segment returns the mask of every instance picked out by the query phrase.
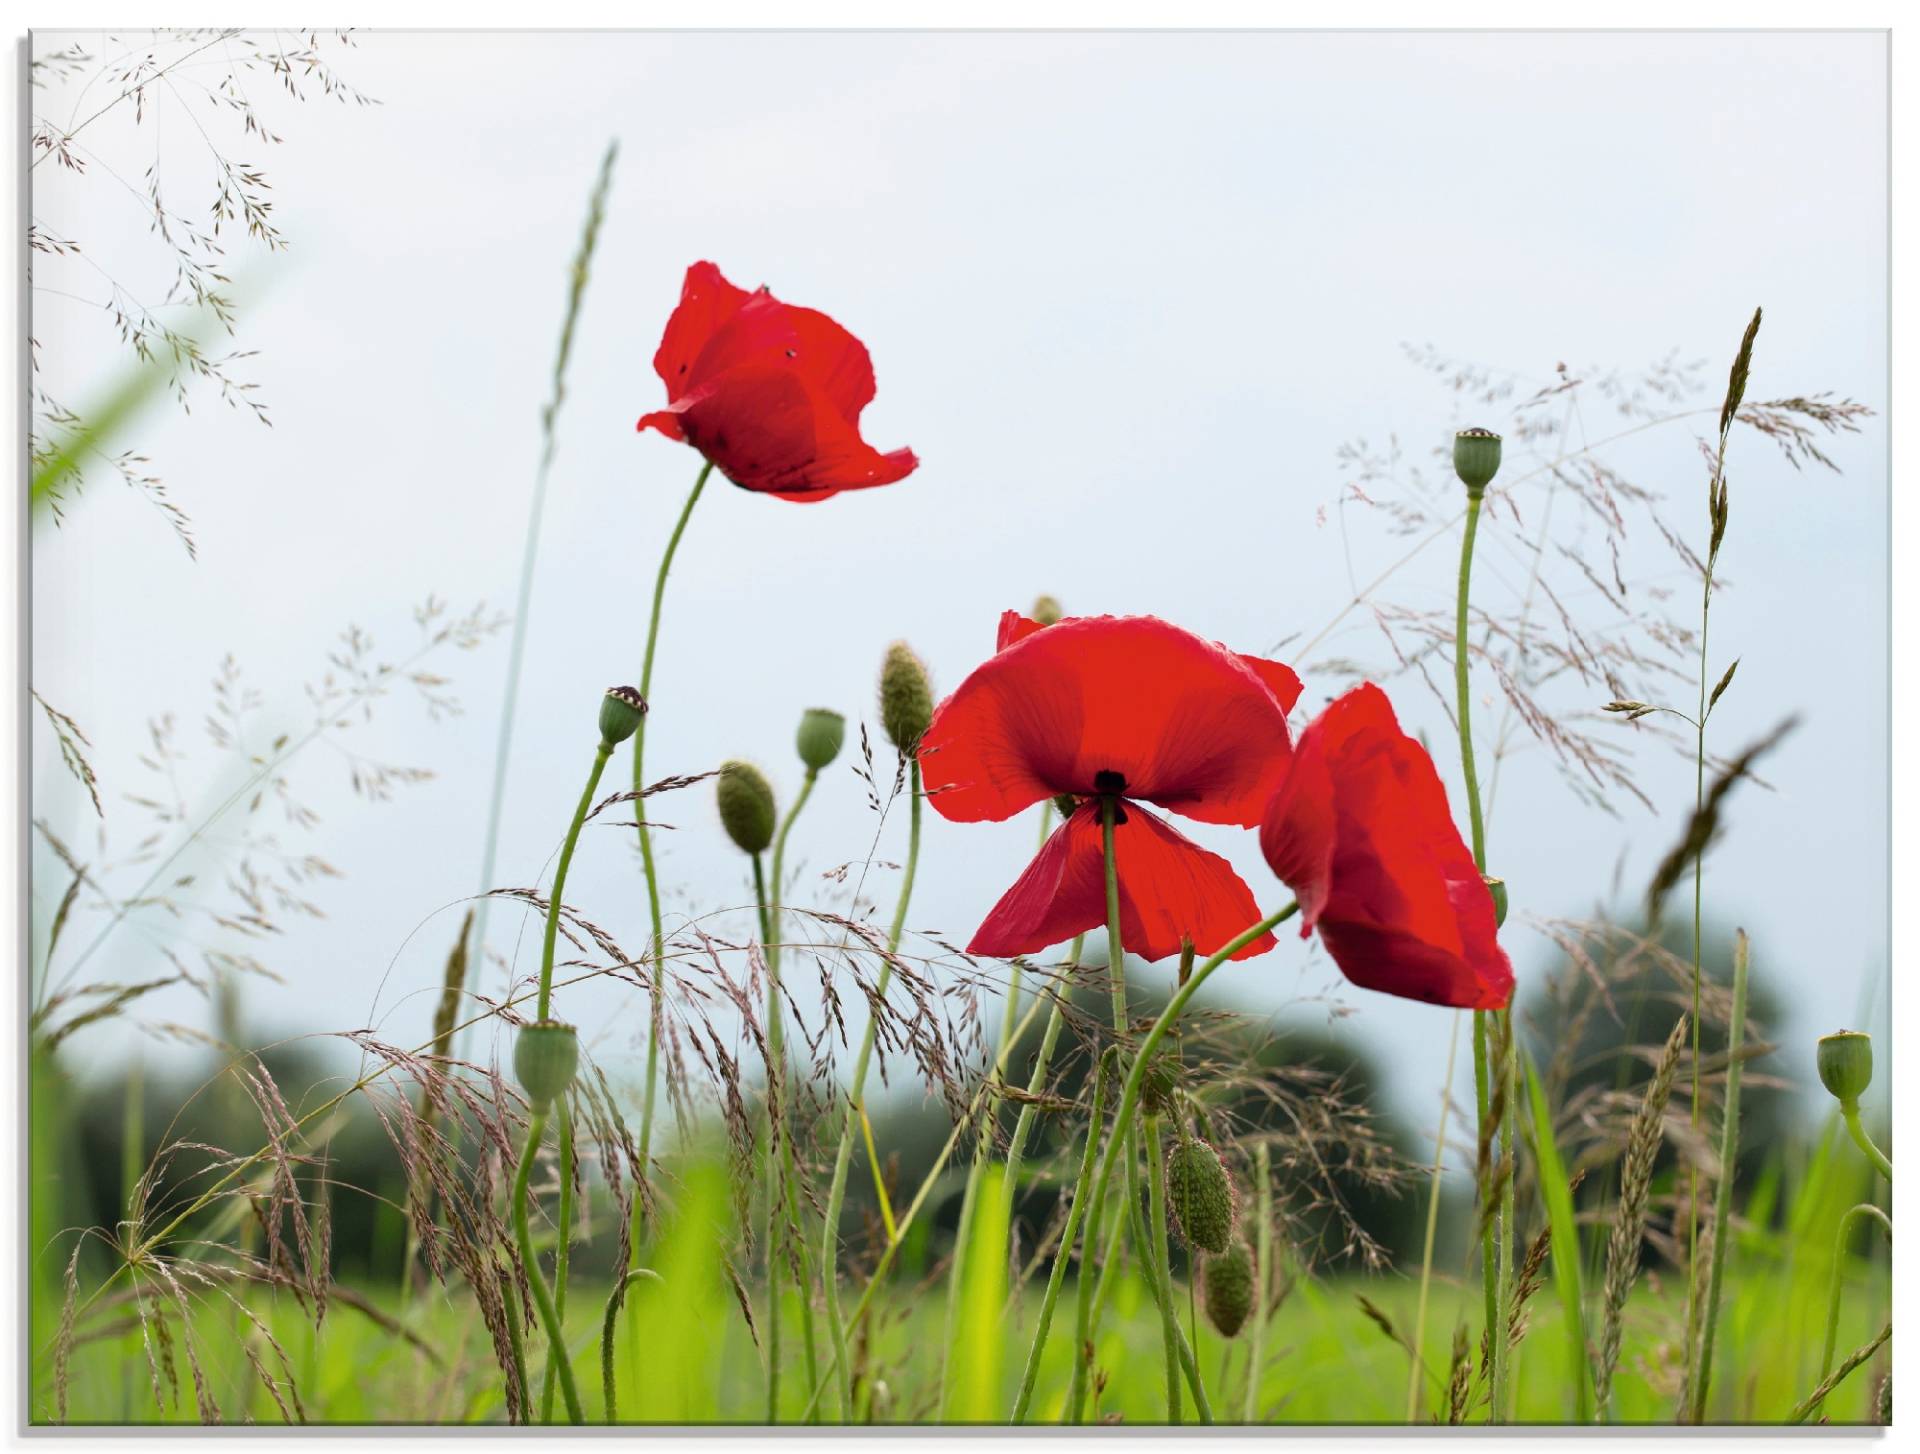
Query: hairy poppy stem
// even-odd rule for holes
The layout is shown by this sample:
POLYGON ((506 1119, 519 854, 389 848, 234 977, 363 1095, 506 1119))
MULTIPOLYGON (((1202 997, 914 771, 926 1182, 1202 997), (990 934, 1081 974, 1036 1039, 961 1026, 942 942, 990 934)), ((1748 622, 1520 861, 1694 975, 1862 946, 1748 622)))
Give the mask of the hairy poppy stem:
MULTIPOLYGON (((635 821, 648 897, 651 933, 650 947, 653 989, 649 997, 649 1022, 639 1144, 639 1177, 650 1178, 652 1133, 656 1103, 658 1054, 662 1020, 661 987, 665 947, 659 889, 646 816, 644 758, 648 719, 644 715, 633 735, 632 781, 635 821)), ((665 588, 674 556, 690 517, 714 466, 708 459, 702 465, 664 551, 657 574, 638 692, 651 705, 651 680, 665 588)), ((629 1268, 639 1268, 644 1238, 646 1197, 635 1196, 629 1268)), ((639 1339, 637 1324, 631 1331, 631 1343, 638 1376, 639 1339)))
MULTIPOLYGON (((1833 1370, 1847 1250, 1855 1223, 1859 1218, 1869 1216, 1880 1221, 1891 1239, 1893 1229, 1891 1219, 1881 1208, 1871 1203, 1861 1203, 1850 1209, 1841 1217, 1836 1237, 1833 1274, 1831 1283, 1823 1350, 1820 1366, 1823 1390, 1833 1370)), ((1826 1394, 1818 1393, 1810 1402, 1809 1413, 1818 1415, 1826 1394)))
POLYGON ((612 745, 603 739, 597 746, 592 767, 562 845, 555 869, 544 930, 536 1006, 536 1020, 549 1020, 554 961, 564 888, 571 861, 582 828, 605 767, 612 751, 612 745))
POLYGON ((558 1310, 553 1296, 540 1269, 532 1243, 528 1215, 528 1187, 531 1170, 545 1126, 546 1112, 536 1110, 530 1118, 526 1143, 519 1162, 512 1190, 512 1220, 521 1260, 548 1338, 549 1356, 558 1370, 561 1391, 570 1421, 576 1425, 585 1423, 558 1310))
MULTIPOLYGON (((1140 1094, 1152 1053, 1204 981, 1232 955, 1299 912, 1297 899, 1234 937, 1202 965, 1185 984, 1179 986, 1135 1052, 1114 1125, 1114 1133, 1108 1137, 1096 1181, 1089 1189, 1082 1178, 1069 1209, 1069 1232, 1064 1234, 1052 1278, 1058 1281, 1071 1248, 1071 1230, 1080 1219, 1084 1206, 1087 1225, 1083 1240, 1089 1250, 1096 1245, 1100 1211, 1108 1192, 1115 1161, 1126 1138, 1121 1133, 1139 1105, 1140 1094)), ((1043 1321, 1029 1355, 1027 1384, 1015 1409, 1014 1423, 1021 1421, 1031 1394, 1031 1383, 1048 1331, 1047 1324, 1043 1321)), ((1075 1353, 1075 1378, 1080 1377, 1084 1344, 1075 1353)), ((1075 1390, 1069 1391, 1069 1415, 1076 1409, 1075 1390)), ((1098 1134, 1097 1122, 1090 1130, 1090 1141, 1098 1134)), ((1088 1279, 1089 1271, 1083 1264, 1081 1276, 1088 1279)))
POLYGON ((786 1132, 783 1088, 787 1067, 784 1045, 784 1013, 780 964, 781 907, 786 843, 793 824, 810 798, 818 773, 809 768, 799 792, 779 828, 773 848, 771 894, 763 875, 760 854, 752 857, 768 976, 766 1002, 768 1073, 768 1137, 766 1147, 766 1235, 769 1322, 768 1345, 768 1423, 776 1422, 778 1410, 780 1326, 779 1252, 774 1239, 775 1209, 781 1206, 783 1184, 786 1231, 800 1251, 802 1333, 810 1387, 817 1378, 817 1359, 812 1316, 810 1259, 800 1224, 801 1215, 791 1138, 786 1132))
MULTIPOLYGON (((952 1263, 948 1275, 948 1301, 946 1323, 946 1347, 956 1345, 965 1266, 977 1209, 979 1183, 991 1158, 993 1138, 989 1133, 997 1122, 998 1104, 990 1093, 983 1110, 978 1137, 963 1196, 952 1263)), ((1010 964, 999 1040, 989 1080, 992 1092, 1003 1091, 1019 1008, 1022 974, 1018 960, 1010 964)), ((1011 1159, 1003 1176, 1002 1222, 1010 1226, 1014 1186, 1011 1159)), ((1053 814, 1052 803, 1040 804, 1039 837, 1044 848, 1053 814)), ((945 1419, 950 1388, 943 1368, 940 1379, 940 1413, 945 1419)))
MULTIPOLYGON (((1150 1274, 1170 1291, 1165 1193, 1162 1183, 1160 1128, 1158 1118, 1150 1115, 1145 1118, 1151 1212, 1150 1244, 1144 1249, 1142 1261, 1148 1264, 1150 1274)), ((1169 1423, 1177 1426, 1181 1421, 1180 1370, 1177 1350, 1178 1324, 1169 1296, 1161 1299, 1162 1335, 1169 1423)))
MULTIPOLYGON (((1472 737, 1468 630, 1472 559, 1485 486, 1469 489, 1456 596, 1455 653, 1456 715, 1474 861, 1482 875, 1486 870, 1485 832, 1472 737)), ((1489 1419, 1499 1423, 1504 1417, 1502 1398, 1505 1392, 1506 1342, 1500 1316, 1510 1255, 1506 1222, 1507 1196, 1502 1193, 1500 1211, 1487 1220, 1482 1239, 1482 1284, 1485 1325, 1492 1361, 1493 1396, 1489 1419)), ((1487 1011, 1475 1010, 1473 1039, 1478 1130, 1482 1145, 1489 1139, 1491 1107, 1487 1011)), ((1490 1189, 1484 1181, 1480 1189, 1483 1200, 1490 1189)))
MULTIPOLYGON (((854 1409, 847 1325, 841 1321, 838 1294, 839 1226, 852 1147, 863 1104, 864 1085, 875 1036, 875 1020, 870 1014, 857 1051, 826 1209, 821 1273, 839 1387, 841 1419, 852 1420, 854 1409)), ((917 757, 912 757, 910 771, 910 817, 909 846, 898 903, 889 934, 885 956, 875 988, 876 1000, 885 998, 912 894, 920 845, 922 813, 921 771, 917 757)), ((868 1292, 880 1279, 877 1271, 868 1292)))
MULTIPOLYGON (((564 1328, 570 1253, 574 1148, 572 1125, 567 1098, 563 1096, 555 1102, 559 1163, 559 1192, 556 1216, 556 1238, 554 1300, 557 1317, 564 1328)), ((541 1395, 541 1422, 551 1423, 558 1364, 565 1353, 563 1346, 550 1346, 541 1395)))

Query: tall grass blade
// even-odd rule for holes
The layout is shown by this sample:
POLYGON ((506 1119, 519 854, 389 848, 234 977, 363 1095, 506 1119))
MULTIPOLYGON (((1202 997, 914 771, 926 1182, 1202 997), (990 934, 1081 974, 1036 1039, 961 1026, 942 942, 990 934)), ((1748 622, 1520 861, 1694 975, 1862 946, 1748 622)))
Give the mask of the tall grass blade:
POLYGON ((1553 1135, 1553 1123, 1546 1096, 1531 1055, 1523 1053, 1532 1124, 1532 1138, 1541 1195, 1547 1211, 1551 1236, 1551 1250, 1556 1291, 1565 1323, 1574 1378, 1575 1418, 1581 1425, 1593 1421, 1591 1372, 1586 1343, 1581 1252, 1571 1187, 1553 1135))
POLYGON ((1001 1320, 1006 1293, 1007 1244, 1005 1222, 991 1210, 998 1207, 1004 1170, 997 1164, 989 1164, 982 1172, 968 1247, 954 1341, 947 1350, 951 1372, 948 1417, 959 1422, 994 1421, 1000 1410, 1001 1354, 1005 1342, 1001 1320))
POLYGON ((1728 1036, 1728 1062, 1724 1100, 1722 1141, 1714 1213, 1713 1234, 1699 1350, 1692 1393, 1691 1422, 1703 1423, 1712 1372, 1712 1359, 1718 1322, 1733 1184, 1736 1175, 1739 1140, 1742 1051, 1748 992, 1749 938, 1742 929, 1735 937, 1733 993, 1728 1036))

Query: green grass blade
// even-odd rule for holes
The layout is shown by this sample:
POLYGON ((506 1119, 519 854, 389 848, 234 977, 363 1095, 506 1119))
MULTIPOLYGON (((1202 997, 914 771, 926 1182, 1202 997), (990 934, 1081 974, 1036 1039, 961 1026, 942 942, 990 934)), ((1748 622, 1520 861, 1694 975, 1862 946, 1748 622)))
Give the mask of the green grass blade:
POLYGON ((1551 1112, 1531 1054, 1522 1053, 1530 1102, 1532 1138, 1541 1193, 1549 1221, 1555 1287, 1565 1323, 1574 1371, 1576 1422, 1586 1424, 1593 1420, 1592 1374, 1586 1344, 1581 1248, 1569 1182, 1553 1136, 1551 1112))
POLYGON ((996 1163, 983 1168, 965 1256, 965 1268, 954 1340, 948 1350, 950 1372, 948 1417, 956 1421, 987 1422, 996 1420, 1004 1403, 1001 1393, 1002 1312, 1006 1297, 1007 1223, 998 1213, 1004 1169, 996 1163))

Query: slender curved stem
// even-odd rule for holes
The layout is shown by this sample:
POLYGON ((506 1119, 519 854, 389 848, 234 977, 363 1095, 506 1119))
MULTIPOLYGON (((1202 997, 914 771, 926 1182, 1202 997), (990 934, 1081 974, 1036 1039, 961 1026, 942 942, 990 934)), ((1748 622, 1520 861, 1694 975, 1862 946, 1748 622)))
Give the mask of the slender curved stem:
POLYGON ((616 1283, 607 1300, 602 1325, 601 1366, 603 1385, 604 1421, 610 1425, 617 1422, 617 1405, 614 1361, 617 1315, 628 1293, 636 1282, 646 1277, 661 1282, 659 1274, 645 1267, 627 1270, 616 1283))
MULTIPOLYGON (((1078 1190, 1068 1216, 1072 1219, 1083 1203, 1090 1221, 1096 1218, 1106 1196, 1115 1163, 1126 1138, 1119 1132, 1138 1107, 1141 1087, 1153 1051, 1206 979, 1232 955, 1298 912, 1297 900, 1235 936, 1198 968, 1187 983, 1178 987, 1138 1047, 1124 1088, 1113 1134, 1108 1137, 1095 1184, 1083 1193, 1078 1190)), ((1089 1246, 1095 1240, 1092 1226, 1086 1235, 1089 1246)))
MULTIPOLYGON (((656 1102, 658 1048, 662 1019, 658 978, 665 947, 659 889, 646 814, 644 758, 649 712, 644 713, 633 737, 632 781, 635 822, 648 896, 651 933, 650 954, 656 981, 650 1004, 647 1053, 639 1145, 640 1176, 650 1176, 652 1131, 656 1102)), ((714 465, 710 460, 704 461, 668 541, 657 572, 639 687, 641 698, 652 704, 651 681, 666 584, 676 551, 714 465)), ((631 1255, 637 1268, 644 1222, 644 1197, 634 1198, 635 1224, 631 1255)))
POLYGON ((1242 1423, 1255 1423, 1258 1412, 1258 1396, 1263 1370, 1264 1342, 1268 1317, 1268 1302, 1272 1277, 1272 1208, 1270 1150, 1267 1141, 1261 1140, 1255 1146, 1256 1202, 1258 1221, 1256 1229, 1253 1322, 1250 1337, 1247 1380, 1242 1415, 1242 1423))
POLYGON ((1861 1365, 1869 1360, 1890 1339, 1892 1326, 1890 1320, 1877 1336, 1857 1349, 1800 1404, 1790 1413, 1786 1421, 1789 1425, 1802 1423, 1815 1409, 1821 1406, 1834 1389, 1861 1365))
POLYGON ((1446 1128, 1455 1068, 1460 1017, 1457 1010, 1452 1018, 1448 1057, 1430 1182, 1429 1203, 1425 1231, 1421 1274, 1413 1333, 1413 1345, 1407 1397, 1406 1422, 1412 1424, 1418 1412, 1420 1381, 1424 1365, 1422 1356, 1438 1218, 1446 1142, 1446 1128))
POLYGON ((558 928, 566 879, 581 830, 603 772, 612 751, 612 745, 603 740, 597 746, 592 768, 568 829, 556 865, 545 924, 535 1018, 544 1021, 550 1017, 552 981, 558 928))
MULTIPOLYGON (((838 1375, 842 1420, 852 1419, 854 1411, 851 1366, 847 1341, 848 1331, 840 1316, 838 1293, 839 1223, 852 1147, 863 1104, 864 1086, 875 1035, 874 1019, 870 1013, 857 1051, 827 1204, 821 1270, 828 1325, 834 1342, 834 1365, 838 1375)), ((896 912, 888 937, 886 954, 876 985, 876 997, 883 1000, 890 982, 893 963, 902 934, 914 885, 921 836, 922 802, 920 765, 915 757, 910 768, 910 814, 909 847, 896 912)), ((870 1288, 880 1279, 878 1269, 870 1288)))
POLYGON ((1892 1173, 1890 1161, 1871 1139, 1865 1130, 1861 1120, 1858 1100, 1842 1105, 1842 1114, 1852 1139, 1869 1161, 1890 1184, 1892 1180, 1892 1173))
POLYGON ((521 1414, 521 1423, 531 1425, 534 1419, 526 1370, 526 1351, 519 1309, 518 1291, 509 1277, 503 1276, 498 1281, 507 1326, 513 1366, 509 1372, 521 1414))
MULTIPOLYGON (((1468 624, 1473 554, 1484 491, 1469 489, 1456 594, 1455 653, 1456 718, 1474 859, 1478 872, 1486 872, 1485 832, 1472 737, 1468 624)), ((1501 1281, 1509 1233, 1500 1214, 1487 1219, 1482 1238, 1482 1286, 1486 1335, 1492 1352, 1494 1392, 1490 1417, 1497 1423, 1503 1416, 1499 1393, 1504 1391, 1505 1340, 1499 1323, 1504 1294, 1501 1281)), ((1473 1023, 1476 1102, 1480 1136, 1483 1141, 1490 1135, 1488 1124, 1491 1107, 1486 1011, 1475 1010, 1473 1023)), ((1483 1184, 1480 1190, 1483 1199, 1489 1189, 1483 1184)))
MULTIPOLYGON (((1063 997, 1050 988, 1044 992, 1052 997, 1050 1013, 1026 1089, 1027 1099, 1022 1105, 1009 1141, 1003 1213, 1011 1224, 1019 1173, 1025 1150, 1037 1112, 1037 1099, 1045 1089, 1051 1059, 1064 1023, 1063 997)), ((1079 965, 1085 935, 1075 937, 1069 950, 1067 966, 1069 973, 1079 965)))
MULTIPOLYGON (((1166 1210, 1161 1161, 1160 1129, 1157 1116, 1145 1117, 1145 1137, 1148 1160, 1148 1193, 1151 1210, 1150 1242, 1143 1248, 1143 1262, 1149 1261, 1149 1275, 1159 1280, 1167 1276, 1168 1247, 1166 1210)), ((1182 1422, 1181 1373, 1177 1351, 1178 1323, 1169 1297, 1160 1298, 1164 1368, 1169 1425, 1178 1425, 1182 1422)))
MULTIPOLYGON (((557 1230, 554 1287, 554 1299, 557 1316, 564 1327, 570 1256, 570 1235, 572 1215, 572 1187, 574 1164, 574 1146, 571 1116, 567 1099, 564 1095, 556 1103, 556 1123, 559 1158, 559 1191, 555 1225, 557 1230)), ((551 1423, 558 1362, 563 1353, 558 1347, 550 1347, 543 1380, 541 1400, 541 1422, 551 1423)))
POLYGON ((751 860, 762 939, 768 971, 766 1001, 767 1097, 764 1146, 764 1215, 761 1238, 765 1259, 767 1342, 767 1424, 777 1424, 781 1358, 781 1289, 780 1258, 775 1240, 781 1176, 778 1146, 782 1143, 781 1079, 785 1068, 782 1029, 782 1013, 773 926, 778 917, 769 910, 761 854, 754 853, 751 860))
MULTIPOLYGON (((1025 1421, 1064 1275, 1089 1202, 1087 1195, 1095 1166, 1107 1081, 1107 1065, 1104 1059, 1095 1070, 1092 1108, 1089 1129, 1067 1221, 1040 1306, 1039 1319, 1010 1421, 1017 1426, 1025 1421)), ((1079 1277, 1082 1288, 1089 1287, 1094 1279, 1084 1257, 1079 1277)), ((1087 1245, 1090 1249, 1096 1229, 1089 1228, 1087 1245)), ((1080 1354, 1076 1348, 1074 1355, 1077 1364, 1080 1354)))
MULTIPOLYGON (((965 1270, 977 1208, 979 1185, 991 1155, 999 1111, 997 1102, 991 1094, 985 1105, 963 1194, 952 1262, 947 1279, 946 1347, 956 1346, 965 1270)), ((1013 1033, 1019 1011, 1022 971, 1019 961, 1011 961, 1004 1001, 1002 1026, 988 1083, 997 1091, 1004 1086, 1008 1063, 1013 1047, 1013 1033)), ((1010 1227, 1013 1195, 1012 1166, 1010 1161, 1003 1182, 1005 1194, 999 1199, 1004 1213, 1002 1221, 1010 1227)), ((1052 803, 1041 803, 1039 812, 1041 846, 1045 844, 1052 815, 1052 803)), ((949 1389, 942 1367, 939 1406, 942 1419, 947 1416, 949 1389)))
MULTIPOLYGON (((1892 1220, 1882 1209, 1871 1203, 1861 1203, 1850 1209, 1840 1219, 1835 1244, 1834 1265, 1820 1367, 1823 1387, 1833 1368, 1848 1246, 1856 1220, 1864 1216, 1870 1216, 1880 1221, 1890 1239, 1893 1232, 1892 1220)), ((1824 1400, 1824 1393, 1812 1399, 1810 1412, 1817 1413, 1824 1400)))
MULTIPOLYGON (((787 1070, 780 966, 786 843, 794 823, 810 799, 818 774, 816 769, 807 770, 801 788, 779 828, 773 848, 771 896, 755 857, 756 890, 762 913, 762 936, 769 976, 767 1003, 770 1113, 768 1146, 770 1153, 777 1147, 780 1159, 779 1172, 784 1184, 787 1231, 798 1251, 801 1325, 809 1387, 817 1380, 817 1359, 811 1303, 812 1287, 811 1257, 801 1225, 802 1214, 792 1137, 786 1132, 784 1107, 774 1077, 776 1064, 783 1080, 787 1070), (775 1106, 781 1119, 777 1128, 771 1119, 775 1106)), ((773 1422, 777 1405, 778 1299, 774 1292, 770 1262, 769 1306, 774 1320, 769 1340, 769 1422, 773 1422)), ((771 1164, 768 1169, 769 1226, 771 1230, 772 1198, 776 1195, 771 1164)), ((769 1259, 775 1254, 769 1229, 769 1259)))
POLYGON ((1732 997, 1728 1034, 1728 1059, 1724 1092, 1721 1154, 1715 1198, 1713 1231, 1698 1350, 1691 1387, 1692 1396, 1691 1419, 1696 1426, 1704 1421, 1711 1379, 1731 1203, 1739 1147, 1742 1053, 1748 996, 1749 968, 1748 939, 1743 930, 1736 935, 1732 997))
POLYGON ((529 1121, 528 1134, 512 1188, 512 1219, 520 1257, 549 1341, 549 1355, 557 1364, 561 1390, 571 1423, 582 1424, 584 1420, 562 1326, 553 1296, 539 1267, 532 1243, 528 1215, 528 1186, 531 1170, 546 1121, 545 1111, 535 1111, 529 1121))

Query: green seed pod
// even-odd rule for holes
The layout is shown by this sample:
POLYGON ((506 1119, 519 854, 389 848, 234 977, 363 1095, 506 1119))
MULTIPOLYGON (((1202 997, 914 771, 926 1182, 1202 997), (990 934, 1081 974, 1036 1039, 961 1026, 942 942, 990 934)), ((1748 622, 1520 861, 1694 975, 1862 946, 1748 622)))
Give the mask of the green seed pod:
POLYGON ((800 758, 810 771, 817 772, 829 765, 841 751, 845 734, 845 718, 840 714, 829 709, 813 708, 804 712, 797 732, 796 743, 800 758))
POLYGON ((1254 1281, 1253 1259, 1244 1241, 1235 1241, 1225 1253, 1208 1259, 1203 1270, 1205 1305, 1209 1319, 1225 1338, 1234 1338, 1245 1323, 1253 1305, 1254 1281))
POLYGON ((1509 901, 1507 885, 1503 878, 1487 875, 1481 875, 1491 895, 1496 918, 1496 927, 1503 927, 1508 915, 1509 901))
POLYGON ((1817 1065, 1822 1084, 1843 1106, 1856 1104, 1871 1082, 1873 1069, 1871 1041, 1868 1033, 1852 1031, 1842 1031, 1819 1038, 1817 1049, 1817 1065))
POLYGON ((1030 618, 1042 626, 1049 626, 1056 623, 1062 618, 1063 612, 1059 601, 1050 595, 1040 595, 1034 602, 1030 612, 1030 618))
POLYGON ((1143 1077, 1140 1095, 1141 1108, 1150 1116, 1161 1117, 1173 1114, 1176 1109, 1175 1095, 1177 1087, 1176 1075, 1171 1061, 1167 1055, 1156 1055, 1148 1064, 1143 1077))
POLYGON ((902 753, 911 755, 929 724, 934 706, 931 685, 924 664, 904 641, 896 641, 888 648, 880 674, 879 701, 882 724, 887 736, 902 753))
POLYGON ((565 1093, 574 1078, 579 1058, 577 1035, 574 1026, 549 1019, 522 1026, 515 1037, 514 1066, 516 1077, 524 1089, 534 1112, 545 1112, 555 1099, 565 1093))
POLYGON ((602 740, 611 745, 616 745, 630 737, 637 731, 648 709, 648 705, 637 689, 625 685, 609 688, 603 696, 599 711, 599 729, 602 740))
POLYGON ((744 853, 757 854, 765 850, 771 842, 775 831, 777 811, 773 790, 759 769, 744 761, 734 760, 723 763, 716 781, 716 799, 722 824, 730 838, 744 853))
POLYGON ((1484 428, 1475 427, 1457 432, 1454 445, 1454 465, 1456 473, 1473 497, 1478 497, 1498 472, 1501 463, 1502 437, 1484 428))
POLYGON ((1192 1248, 1223 1255, 1230 1245, 1236 1216, 1235 1196, 1231 1180, 1216 1150, 1204 1140, 1182 1137, 1171 1146, 1166 1161, 1166 1201, 1181 1236, 1192 1248))

